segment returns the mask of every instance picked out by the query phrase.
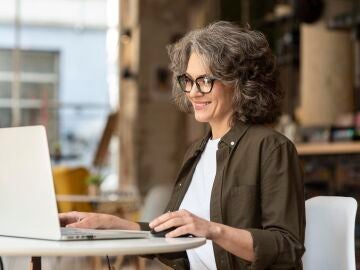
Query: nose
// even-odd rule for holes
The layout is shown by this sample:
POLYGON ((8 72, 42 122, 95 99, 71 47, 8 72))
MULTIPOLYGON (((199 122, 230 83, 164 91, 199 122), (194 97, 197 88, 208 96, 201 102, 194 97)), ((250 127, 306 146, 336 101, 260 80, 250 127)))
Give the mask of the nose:
POLYGON ((189 96, 192 97, 200 96, 204 95, 198 90, 196 83, 194 83, 192 87, 190 93, 189 91, 189 96))

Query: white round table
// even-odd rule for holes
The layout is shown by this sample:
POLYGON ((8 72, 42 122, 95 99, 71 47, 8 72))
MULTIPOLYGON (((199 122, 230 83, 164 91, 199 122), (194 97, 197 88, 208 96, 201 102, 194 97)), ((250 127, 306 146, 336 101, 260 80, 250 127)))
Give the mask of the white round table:
POLYGON ((10 237, 0 237, 0 256, 29 256, 33 257, 33 269, 41 269, 41 256, 93 256, 116 255, 138 255, 175 252, 182 251, 200 246, 206 243, 206 238, 189 237, 185 238, 159 238, 153 237, 145 239, 128 239, 106 240, 69 241, 55 241, 31 239, 10 237))

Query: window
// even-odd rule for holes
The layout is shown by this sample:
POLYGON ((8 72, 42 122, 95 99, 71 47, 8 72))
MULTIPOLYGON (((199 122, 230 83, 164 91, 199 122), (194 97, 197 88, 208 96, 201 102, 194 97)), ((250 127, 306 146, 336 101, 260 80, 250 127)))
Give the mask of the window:
POLYGON ((48 135, 50 154, 56 153, 56 164, 75 166, 90 166, 109 113, 116 110, 118 105, 118 45, 117 0, 98 0, 94 1, 82 0, 37 0, 35 5, 42 8, 33 8, 34 0, 1 0, 0 14, 0 127, 41 124, 45 125, 48 135), (16 62, 20 68, 20 72, 12 72, 16 69, 13 60, 17 54, 16 48, 20 48, 20 61, 16 62))
POLYGON ((31 125, 43 124, 47 129, 48 137, 50 144, 58 140, 58 114, 54 107, 57 103, 58 97, 58 66, 59 52, 24 50, 20 51, 20 59, 19 94, 15 89, 13 57, 14 50, 10 49, 0 49, 0 127, 31 125))

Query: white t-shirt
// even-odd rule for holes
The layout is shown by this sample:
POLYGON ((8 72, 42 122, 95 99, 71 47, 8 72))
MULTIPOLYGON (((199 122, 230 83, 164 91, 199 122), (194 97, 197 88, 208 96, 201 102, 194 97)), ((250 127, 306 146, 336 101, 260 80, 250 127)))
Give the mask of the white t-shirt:
MULTIPOLYGON (((216 153, 220 139, 216 139, 214 140, 209 140, 196 167, 192 180, 189 187, 179 208, 187 210, 195 215, 207 220, 210 220, 210 203, 211 193, 216 172, 216 153)), ((197 248, 186 251, 190 264, 190 269, 197 270, 217 269, 214 254, 212 242, 211 240, 207 240, 205 245, 197 248)))

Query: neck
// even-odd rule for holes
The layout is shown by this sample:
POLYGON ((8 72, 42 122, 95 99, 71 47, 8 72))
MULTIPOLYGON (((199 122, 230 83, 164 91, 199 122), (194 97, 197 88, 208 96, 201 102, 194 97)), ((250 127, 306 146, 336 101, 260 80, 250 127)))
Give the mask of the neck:
POLYGON ((212 139, 217 139, 223 137, 231 128, 231 127, 229 123, 229 119, 226 119, 226 121, 222 121, 219 123, 213 123, 215 122, 210 123, 212 135, 212 139))

